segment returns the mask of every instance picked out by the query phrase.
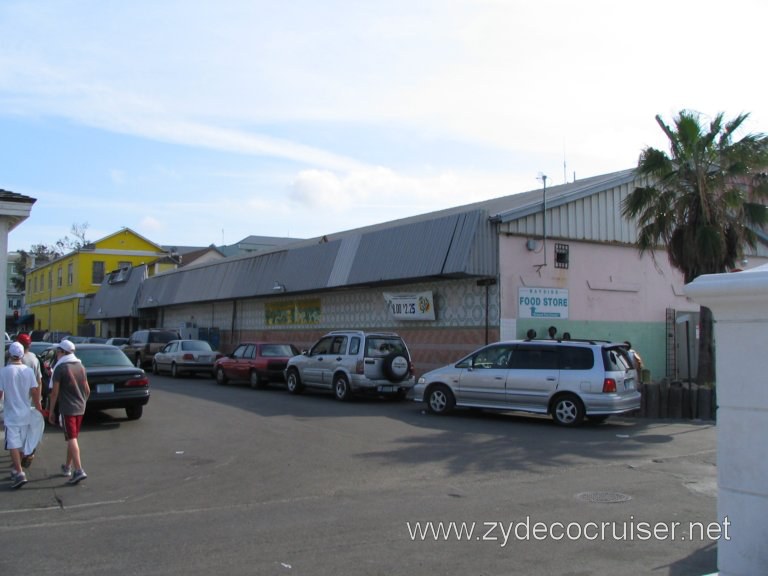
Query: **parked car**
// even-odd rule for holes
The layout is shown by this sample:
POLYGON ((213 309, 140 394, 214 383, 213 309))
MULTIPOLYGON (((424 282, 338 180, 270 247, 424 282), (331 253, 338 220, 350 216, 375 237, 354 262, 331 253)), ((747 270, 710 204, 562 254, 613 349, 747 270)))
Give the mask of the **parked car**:
POLYGON ((305 387, 332 390, 338 400, 347 401, 356 393, 391 395, 404 398, 415 383, 413 366, 408 348, 400 336, 394 333, 369 333, 361 331, 335 331, 324 336, 304 354, 290 358, 286 370, 286 380, 288 391, 294 394, 302 392, 305 387))
MULTIPOLYGON (((132 420, 139 419, 143 413, 143 407, 148 403, 150 395, 150 382, 143 370, 134 366, 130 359, 119 349, 110 345, 85 343, 76 345, 75 354, 84 365, 91 391, 86 407, 86 410, 125 409, 127 418, 132 420)), ((49 394, 49 384, 55 359, 55 346, 52 346, 41 354, 41 370, 43 374, 43 389, 46 407, 49 394)))
POLYGON ((105 343, 111 345, 119 347, 123 347, 128 344, 129 340, 128 338, 120 337, 112 337, 107 339, 105 343))
POLYGON ((199 373, 204 373, 209 376, 213 375, 214 362, 223 355, 219 352, 212 349, 207 341, 184 339, 180 340, 173 340, 167 344, 159 351, 155 353, 152 362, 152 368, 154 375, 163 372, 169 372, 174 379, 184 373, 190 374, 199 373))
POLYGON ((232 353, 215 361, 214 372, 217 383, 222 386, 230 381, 248 381, 252 388, 262 388, 269 382, 283 382, 285 378, 285 369, 290 358, 301 353, 293 344, 282 343, 260 342, 243 342, 238 345, 232 353))
POLYGON ((565 426, 577 426, 585 419, 603 423, 610 415, 629 412, 640 408, 641 396, 636 386, 637 376, 630 362, 624 344, 590 341, 525 340, 500 342, 483 347, 455 363, 429 372, 420 377, 414 389, 414 400, 425 402, 429 411, 436 414, 443 414, 458 406, 550 414, 557 424, 565 426))
POLYGON ((123 348, 123 352, 131 359, 135 366, 142 368, 146 366, 151 366, 154 355, 171 341, 180 339, 180 335, 175 330, 159 329, 144 329, 133 332, 130 337, 127 345, 123 348))

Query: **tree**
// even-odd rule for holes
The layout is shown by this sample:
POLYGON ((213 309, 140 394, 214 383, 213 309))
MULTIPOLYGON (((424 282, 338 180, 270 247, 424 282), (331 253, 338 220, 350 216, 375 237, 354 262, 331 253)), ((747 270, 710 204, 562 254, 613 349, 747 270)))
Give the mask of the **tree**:
MULTIPOLYGON (((637 245, 641 254, 648 251, 653 255, 656 247, 665 246, 671 265, 682 271, 686 284, 703 274, 720 273, 734 269, 743 256, 745 246, 755 247, 757 239, 755 230, 766 227, 768 216, 765 201, 768 196, 768 177, 764 171, 768 165, 768 137, 762 134, 748 134, 735 141, 735 134, 747 119, 749 114, 742 114, 727 122, 721 112, 705 127, 699 113, 683 109, 674 120, 674 126, 669 128, 658 114, 655 119, 669 140, 670 153, 647 146, 641 153, 636 172, 637 176, 643 178, 645 185, 636 187, 626 198, 623 205, 623 216, 637 219, 639 230, 637 245)), ((702 306, 700 317, 698 379, 699 384, 715 383, 713 320, 711 311, 702 306)))
POLYGON ((33 257, 36 266, 42 265, 62 256, 67 253, 79 250, 91 242, 85 238, 89 224, 87 222, 80 224, 72 224, 70 233, 74 237, 65 236, 52 245, 38 244, 32 245, 29 251, 19 250, 20 257, 15 264, 15 268, 14 287, 19 291, 24 291, 26 284, 26 273, 31 263, 33 257))

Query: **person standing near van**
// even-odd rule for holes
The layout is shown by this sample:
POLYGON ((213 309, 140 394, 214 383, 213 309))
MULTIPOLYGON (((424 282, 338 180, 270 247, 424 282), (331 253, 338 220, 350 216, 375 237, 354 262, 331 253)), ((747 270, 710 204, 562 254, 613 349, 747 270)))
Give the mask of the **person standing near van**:
POLYGON ((78 438, 87 401, 90 394, 90 389, 85 369, 81 362, 75 355, 75 345, 68 340, 62 340, 57 346, 56 351, 57 359, 51 378, 53 386, 51 392, 49 421, 56 425, 54 409, 58 400, 61 423, 67 444, 67 452, 65 464, 61 468, 62 475, 69 478, 68 483, 75 484, 88 477, 82 468, 78 438))
POLYGON ((626 346, 630 358, 636 371, 638 383, 642 384, 643 376, 642 372, 644 367, 643 362, 641 357, 637 351, 633 349, 631 343, 628 341, 623 342, 626 346))

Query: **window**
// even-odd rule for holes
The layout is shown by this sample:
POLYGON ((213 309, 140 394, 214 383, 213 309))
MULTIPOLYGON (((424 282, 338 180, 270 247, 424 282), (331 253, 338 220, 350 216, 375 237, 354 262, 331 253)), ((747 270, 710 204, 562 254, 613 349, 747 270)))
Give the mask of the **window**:
POLYGON ((569 245, 565 244, 557 243, 555 245, 555 268, 568 269, 569 265, 569 245))
POLYGON ((63 283, 63 269, 61 265, 57 268, 57 287, 62 287, 63 283))
POLYGON ((477 369, 507 369, 508 367, 512 350, 510 346, 494 346, 482 350, 473 357, 472 368, 477 369))
POLYGON ((570 370, 589 370, 593 368, 594 364, 594 355, 591 348, 569 347, 560 347, 560 365, 561 369, 570 370))
POLYGON ((533 370, 550 369, 558 369, 558 350, 554 347, 520 347, 514 350, 510 367, 514 369, 529 369, 533 370))
POLYGON ((105 263, 102 261, 94 261, 92 267, 92 284, 101 284, 103 281, 105 273, 105 263))
POLYGON ((70 287, 73 283, 73 262, 69 262, 68 265, 68 284, 70 287))

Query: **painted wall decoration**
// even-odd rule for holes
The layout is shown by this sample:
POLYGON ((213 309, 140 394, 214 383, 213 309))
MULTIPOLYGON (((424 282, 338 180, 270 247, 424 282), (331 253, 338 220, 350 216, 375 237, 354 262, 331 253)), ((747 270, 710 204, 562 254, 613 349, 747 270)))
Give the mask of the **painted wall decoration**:
POLYGON ((321 317, 321 301, 318 297, 317 299, 305 300, 273 302, 265 304, 265 317, 266 325, 270 326, 277 325, 306 325, 319 324, 321 317))

